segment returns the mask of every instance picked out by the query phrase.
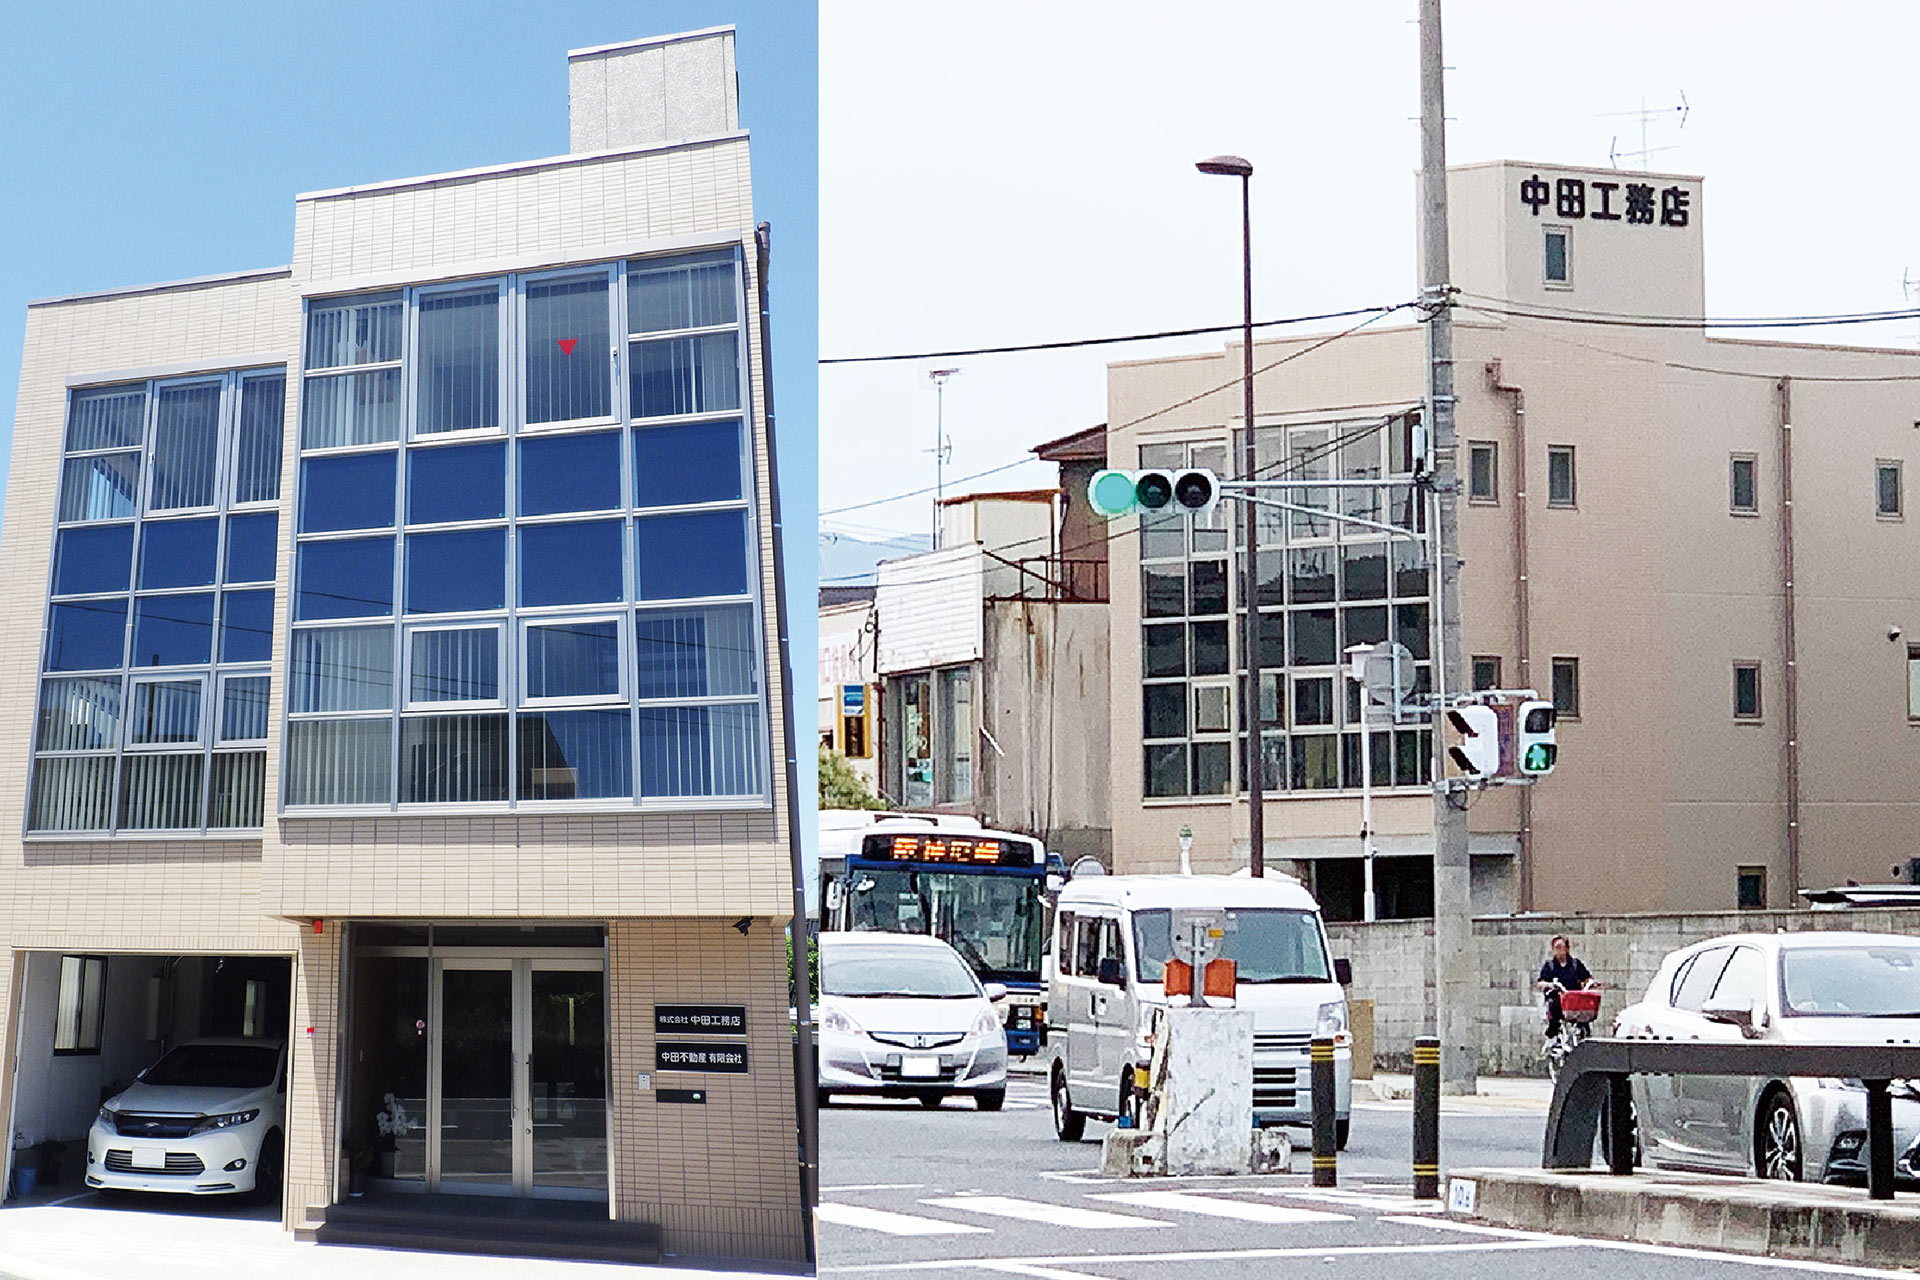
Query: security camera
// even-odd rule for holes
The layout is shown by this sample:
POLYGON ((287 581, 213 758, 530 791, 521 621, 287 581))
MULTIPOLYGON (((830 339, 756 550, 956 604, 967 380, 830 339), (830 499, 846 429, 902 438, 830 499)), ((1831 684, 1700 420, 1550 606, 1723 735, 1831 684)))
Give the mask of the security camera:
POLYGON ((742 936, 747 936, 752 923, 752 917, 741 917, 733 922, 732 927, 738 931, 742 936))
POLYGON ((1887 639, 1891 642, 1896 641, 1902 636, 1902 629, 1896 625, 1889 625, 1887 632, 1887 639))

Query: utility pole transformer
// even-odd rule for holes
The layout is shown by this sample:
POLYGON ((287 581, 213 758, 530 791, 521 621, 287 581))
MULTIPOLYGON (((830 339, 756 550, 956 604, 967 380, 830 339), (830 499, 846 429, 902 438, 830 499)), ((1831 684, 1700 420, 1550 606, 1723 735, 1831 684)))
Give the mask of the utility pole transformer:
MULTIPOLYGON (((1421 298, 1427 321, 1428 397, 1431 431, 1440 670, 1436 691, 1440 708, 1451 693, 1466 687, 1461 638, 1459 577, 1458 478, 1451 315, 1441 0, 1419 0, 1421 111, 1423 272, 1421 298)), ((1477 1086, 1476 1055, 1472 1038, 1471 993, 1478 985, 1472 972, 1471 880, 1465 795, 1448 789, 1440 714, 1434 715, 1434 895, 1435 985, 1434 1030, 1440 1041, 1442 1090, 1449 1093, 1473 1093, 1477 1086)))

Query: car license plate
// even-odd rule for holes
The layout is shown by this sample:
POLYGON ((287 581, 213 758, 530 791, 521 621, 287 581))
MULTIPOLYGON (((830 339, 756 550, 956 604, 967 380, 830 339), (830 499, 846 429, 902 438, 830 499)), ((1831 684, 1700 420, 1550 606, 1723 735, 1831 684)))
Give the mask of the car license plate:
POLYGON ((164 1148, 156 1147, 133 1147, 130 1154, 130 1162, 133 1168, 147 1170, 164 1170, 166 1163, 166 1153, 164 1148))
POLYGON ((908 1078, 936 1078, 939 1073, 939 1061, 937 1057, 908 1055, 902 1059, 901 1076, 908 1078))

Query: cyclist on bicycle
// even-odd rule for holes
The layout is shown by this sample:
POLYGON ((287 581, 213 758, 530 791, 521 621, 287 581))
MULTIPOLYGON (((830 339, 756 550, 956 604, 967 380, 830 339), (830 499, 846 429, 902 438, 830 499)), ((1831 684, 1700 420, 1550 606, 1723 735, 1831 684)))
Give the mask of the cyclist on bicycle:
POLYGON ((1583 962, 1571 954, 1569 939, 1563 935, 1556 935, 1550 940, 1551 956, 1540 969, 1535 988, 1544 993, 1546 1017, 1546 1038, 1550 1040, 1560 1031, 1561 1019, 1560 991, 1580 990, 1598 985, 1583 962))

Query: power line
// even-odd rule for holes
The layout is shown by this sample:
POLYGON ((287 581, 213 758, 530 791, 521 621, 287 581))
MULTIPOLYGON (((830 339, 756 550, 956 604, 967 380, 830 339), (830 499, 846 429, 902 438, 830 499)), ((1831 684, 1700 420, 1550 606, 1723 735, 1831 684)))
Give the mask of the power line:
POLYGON ((1920 318, 1920 309, 1907 308, 1875 312, 1772 317, 1722 318, 1692 318, 1560 309, 1546 309, 1514 304, 1509 300, 1462 292, 1460 296, 1477 300, 1458 304, 1468 310, 1505 316, 1617 327, 1660 329, 1786 329, 1871 323, 1920 318))
MULTIPOLYGON (((1240 322, 1228 325, 1208 326, 1091 338, 908 353, 819 358, 820 365, 851 364, 940 359, 1078 348, 1174 338, 1241 332, 1245 327, 1240 322)), ((1255 329, 1346 318, 1397 309, 1408 303, 1393 307, 1370 307, 1255 322, 1255 329)))

